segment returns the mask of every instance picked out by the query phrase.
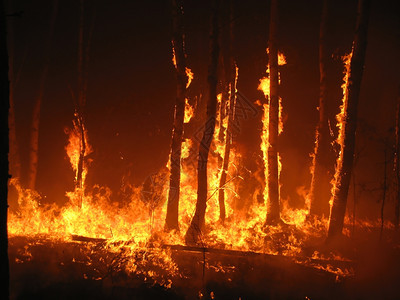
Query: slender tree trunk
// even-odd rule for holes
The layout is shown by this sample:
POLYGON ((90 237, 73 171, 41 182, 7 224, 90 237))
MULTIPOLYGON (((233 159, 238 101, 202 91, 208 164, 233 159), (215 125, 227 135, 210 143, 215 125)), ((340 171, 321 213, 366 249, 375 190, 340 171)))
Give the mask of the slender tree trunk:
POLYGON ((43 71, 42 76, 40 81, 39 92, 35 102, 32 114, 32 123, 30 141, 29 164, 29 172, 28 187, 31 189, 35 189, 36 183, 38 160, 39 135, 40 115, 41 105, 44 92, 44 87, 47 75, 48 70, 48 66, 46 65, 43 71))
POLYGON ((234 117, 234 109, 236 94, 236 84, 235 80, 231 82, 231 92, 229 100, 228 115, 228 121, 225 139, 225 145, 223 161, 220 180, 219 185, 219 192, 218 197, 220 212, 220 220, 223 224, 226 218, 225 199, 225 185, 227 180, 228 166, 229 168, 230 153, 232 142, 233 137, 232 132, 232 124, 234 117))
POLYGON ((84 1, 80 0, 80 15, 78 41, 78 97, 76 105, 75 103, 74 127, 79 131, 80 141, 80 147, 78 163, 76 172, 75 185, 76 190, 79 192, 79 201, 78 205, 81 207, 85 190, 84 189, 85 183, 84 172, 87 162, 86 157, 88 148, 86 127, 85 112, 87 93, 88 70, 90 55, 90 49, 92 34, 94 29, 95 17, 95 13, 93 13, 92 19, 85 45, 85 10, 84 1))
POLYGON ((218 23, 219 13, 219 0, 213 0, 213 10, 211 22, 211 28, 210 43, 211 48, 210 52, 211 56, 208 75, 209 91, 209 97, 207 105, 206 122, 202 138, 199 147, 198 170, 198 185, 196 209, 195 213, 185 237, 186 243, 196 243, 201 233, 205 226, 205 216, 207 197, 207 165, 210 146, 212 141, 215 128, 217 101, 217 84, 218 80, 217 75, 219 51, 218 39, 219 33, 218 23))
MULTIPOLYGON (((21 166, 18 146, 16 134, 15 116, 14 93, 15 87, 14 64, 14 44, 13 19, 15 18, 11 18, 8 21, 8 38, 9 60, 9 76, 10 80, 9 91, 9 101, 10 105, 9 114, 9 135, 10 157, 10 172, 14 178, 20 178, 21 173, 21 166)), ((13 1, 8 1, 9 12, 13 10, 13 1)))
POLYGON ((224 50, 223 57, 224 55, 225 75, 229 98, 227 109, 227 116, 228 118, 225 136, 225 146, 220 180, 219 185, 219 192, 218 197, 220 212, 220 220, 223 224, 226 218, 225 199, 225 186, 226 182, 230 156, 230 152, 233 138, 232 133, 232 124, 234 117, 234 107, 236 99, 236 67, 232 51, 234 35, 233 30, 233 5, 232 1, 229 1, 229 17, 225 18, 227 25, 229 24, 229 34, 227 34, 228 29, 223 31, 227 37, 223 40, 226 45, 223 45, 225 52, 224 50))
POLYGON ((397 101, 396 116, 395 139, 395 160, 394 169, 396 181, 396 185, 397 191, 395 206, 395 217, 394 222, 396 230, 398 230, 399 226, 400 212, 400 135, 400 85, 399 88, 397 101))
POLYGON ((355 146, 355 137, 357 122, 357 110, 363 72, 364 66, 367 43, 368 21, 369 14, 370 0, 359 0, 356 31, 353 46, 353 52, 350 65, 348 81, 346 88, 347 103, 342 125, 343 135, 343 141, 341 144, 340 156, 336 179, 330 218, 328 234, 328 240, 342 232, 347 200, 349 186, 352 170, 355 146))
MULTIPOLYGON (((82 0, 80 2, 80 20, 79 24, 78 47, 78 102, 75 115, 81 139, 80 140, 80 150, 77 170, 76 181, 75 183, 77 188, 83 190, 83 184, 82 180, 83 174, 83 167, 86 148, 85 136, 84 123, 84 117, 85 97, 84 82, 85 78, 84 73, 84 39, 83 41, 84 33, 84 1, 82 0)), ((82 198, 81 196, 80 203, 81 207, 82 198)))
POLYGON ((328 11, 328 0, 324 0, 321 18, 319 38, 319 67, 320 79, 319 102, 319 121, 317 126, 316 135, 315 150, 313 160, 313 168, 311 184, 309 196, 310 202, 310 216, 321 216, 324 214, 328 215, 329 211, 330 183, 330 178, 328 178, 329 163, 328 159, 330 143, 329 138, 329 131, 328 118, 326 106, 328 96, 327 85, 327 76, 326 63, 327 59, 326 48, 327 17, 328 11))
POLYGON ((165 228, 167 230, 179 229, 178 214, 179 207, 180 185, 181 161, 181 150, 183 135, 186 91, 188 79, 186 72, 186 62, 184 48, 183 14, 183 0, 172 0, 172 13, 173 43, 176 66, 175 64, 177 79, 177 93, 175 105, 173 130, 171 148, 170 164, 171 168, 166 219, 165 228))
POLYGON ((384 157, 384 172, 383 191, 382 199, 381 212, 381 220, 380 237, 380 241, 382 238, 383 231, 384 225, 384 209, 386 197, 387 187, 387 153, 386 144, 385 142, 384 157))
POLYGON ((356 183, 356 175, 353 169, 352 179, 353 181, 353 209, 352 214, 353 212, 352 219, 352 237, 354 238, 355 229, 356 215, 357 196, 356 183))
MULTIPOLYGON (((221 45, 221 48, 219 60, 219 68, 218 73, 222 75, 220 79, 222 90, 222 94, 218 109, 219 111, 219 117, 217 121, 219 122, 218 141, 220 145, 225 143, 226 130, 224 120, 226 118, 228 102, 229 102, 229 91, 230 93, 229 84, 229 74, 227 74, 227 64, 230 64, 227 60, 228 45, 229 41, 226 36, 227 35, 225 30, 226 24, 223 22, 227 20, 226 19, 225 14, 221 10, 220 25, 220 29, 221 31, 219 44, 221 45)), ((223 159, 223 154, 218 153, 218 169, 222 171, 223 159)), ((224 7, 226 1, 222 1, 221 7, 224 7)))
POLYGON ((58 0, 54 0, 53 5, 53 11, 52 13, 48 39, 44 54, 45 60, 45 64, 39 85, 39 92, 34 105, 32 116, 32 122, 30 142, 29 168, 28 179, 28 187, 35 190, 37 173, 38 163, 39 137, 40 113, 41 109, 41 105, 44 93, 45 84, 47 76, 50 52, 50 46, 51 42, 54 32, 55 22, 57 14, 58 6, 58 0))
POLYGON ((277 31, 278 21, 278 0, 271 0, 271 9, 269 35, 269 53, 270 75, 270 86, 269 109, 269 136, 268 159, 268 204, 267 202, 268 207, 266 219, 266 224, 275 224, 280 221, 279 185, 278 154, 279 115, 279 82, 278 59, 277 31))
POLYGON ((75 125, 79 131, 80 141, 80 147, 78 163, 76 174, 75 185, 76 189, 80 192, 80 197, 78 205, 81 207, 84 193, 84 181, 83 174, 85 166, 85 159, 87 147, 85 124, 86 89, 87 87, 87 71, 89 55, 89 41, 85 50, 84 37, 84 26, 85 22, 84 18, 85 12, 83 0, 81 0, 79 9, 80 11, 79 32, 78 37, 78 98, 75 110, 75 125))
POLYGON ((0 294, 2 299, 9 299, 9 270, 8 247, 7 215, 8 213, 8 201, 7 203, 8 193, 9 165, 8 159, 9 147, 9 131, 8 124, 9 102, 8 54, 7 50, 5 10, 1 0, 0 5, 0 60, 1 58, 0 67, 1 76, 0 81, 0 110, 1 114, 0 121, 1 122, 0 129, 1 144, 0 155, 0 294))

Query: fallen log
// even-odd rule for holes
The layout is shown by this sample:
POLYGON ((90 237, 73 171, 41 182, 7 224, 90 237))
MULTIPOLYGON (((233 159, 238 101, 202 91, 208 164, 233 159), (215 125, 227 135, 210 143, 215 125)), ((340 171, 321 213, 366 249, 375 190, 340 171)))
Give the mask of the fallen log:
MULTIPOLYGON (((265 253, 261 252, 248 251, 202 247, 195 246, 177 245, 164 244, 159 247, 165 249, 168 249, 178 252, 184 252, 207 253, 219 255, 241 257, 258 257, 283 260, 290 262, 298 263, 308 265, 321 265, 325 266, 330 265, 337 268, 344 269, 355 269, 357 265, 357 261, 347 260, 323 259, 318 259, 302 256, 289 256, 265 253)), ((105 244, 108 239, 86 237, 77 235, 72 235, 71 237, 73 241, 84 242, 88 242, 100 244, 105 244)), ((149 244, 147 247, 143 247, 143 250, 150 249, 157 249, 153 244, 149 244)))

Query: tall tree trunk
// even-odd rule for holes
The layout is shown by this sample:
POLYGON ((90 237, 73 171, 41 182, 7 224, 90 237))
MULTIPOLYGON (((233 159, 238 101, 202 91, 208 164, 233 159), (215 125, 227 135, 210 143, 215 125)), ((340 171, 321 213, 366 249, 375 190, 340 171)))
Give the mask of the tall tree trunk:
POLYGON ((210 47, 210 62, 208 74, 209 92, 209 97, 207 105, 206 122, 202 138, 199 147, 198 170, 198 184, 196 210, 195 213, 185 237, 186 243, 190 244, 197 242, 201 233, 205 226, 205 216, 207 197, 207 165, 210 146, 212 141, 215 128, 217 103, 217 83, 218 81, 217 74, 219 51, 218 39, 219 33, 218 23, 220 0, 213 0, 213 10, 211 22, 210 47))
POLYGON ((397 190, 395 206, 395 217, 394 221, 395 227, 397 230, 399 228, 400 210, 400 85, 399 87, 397 101, 396 115, 395 138, 395 152, 394 169, 396 181, 396 188, 397 190))
POLYGON ((38 162, 39 138, 40 113, 42 100, 44 92, 44 87, 47 75, 48 69, 47 64, 44 68, 40 82, 39 89, 39 93, 36 99, 33 110, 32 115, 32 120, 30 142, 29 162, 28 187, 31 189, 35 189, 36 183, 37 172, 38 162))
MULTIPOLYGON (((10 18, 8 21, 8 38, 9 60, 9 76, 10 80, 9 91, 9 101, 10 105, 9 114, 9 136, 10 158, 10 172, 14 178, 20 178, 21 172, 21 166, 18 146, 16 134, 15 115, 14 95, 15 85, 16 80, 14 74, 14 44, 13 19, 15 18, 10 18)), ((13 1, 8 0, 8 7, 9 11, 13 11, 13 1)))
POLYGON ((280 221, 279 185, 278 154, 279 115, 279 81, 278 58, 277 32, 278 20, 278 0, 271 0, 270 28, 269 29, 269 54, 270 76, 270 86, 269 109, 269 136, 268 159, 268 178, 266 179, 268 182, 268 207, 266 219, 266 224, 275 224, 280 221))
MULTIPOLYGON (((86 148, 85 134, 84 123, 84 117, 85 97, 84 82, 85 78, 84 73, 84 15, 84 1, 82 0, 80 2, 80 19, 79 24, 78 47, 78 101, 75 114, 76 121, 80 134, 80 150, 75 184, 77 189, 83 190, 83 169, 84 159, 86 148)), ((82 200, 82 196, 81 194, 80 207, 82 200)))
POLYGON ((319 37, 319 67, 320 79, 319 102, 319 121, 317 126, 316 135, 315 150, 313 160, 313 168, 311 184, 309 196, 310 204, 310 216, 320 216, 329 214, 330 180, 328 177, 329 163, 328 159, 330 144, 330 139, 328 119, 326 105, 328 96, 327 85, 327 74, 326 65, 328 57, 326 51, 327 16, 328 12, 328 0, 324 0, 321 18, 319 37))
POLYGON ((79 6, 80 16, 79 23, 78 46, 78 97, 75 109, 75 118, 74 125, 79 132, 80 140, 80 147, 78 163, 77 170, 76 169, 75 187, 79 193, 79 201, 78 205, 81 206, 83 198, 84 190, 84 180, 83 176, 86 150, 86 146, 85 115, 86 93, 87 80, 86 71, 87 67, 86 60, 88 57, 89 50, 87 48, 85 52, 84 39, 84 17, 85 13, 84 6, 84 2, 85 1, 81 0, 79 6))
POLYGON ((87 135, 86 129, 85 112, 87 93, 88 70, 90 55, 90 49, 92 34, 94 29, 95 17, 95 13, 93 13, 92 19, 85 45, 85 12, 84 1, 80 0, 80 15, 78 41, 78 97, 76 105, 75 103, 74 127, 78 130, 80 138, 80 147, 78 163, 76 172, 75 185, 76 190, 79 192, 79 201, 78 205, 81 207, 84 194, 84 172, 86 165, 86 156, 88 152, 87 135))
POLYGON ((54 32, 55 22, 57 14, 58 6, 58 0, 54 0, 48 39, 47 42, 44 53, 45 60, 43 72, 40 80, 38 96, 35 102, 32 115, 32 122, 30 142, 29 166, 28 181, 28 187, 35 190, 37 173, 38 163, 39 137, 40 113, 41 109, 41 105, 44 93, 45 84, 47 76, 49 60, 50 52, 50 46, 51 42, 54 32))
POLYGON ((386 197, 387 187, 387 156, 386 141, 384 147, 385 147, 384 152, 384 171, 383 190, 382 200, 381 211, 381 221, 380 236, 380 240, 382 239, 384 224, 384 209, 386 197))
MULTIPOLYGON (((221 83, 222 90, 221 95, 221 100, 218 108, 219 112, 219 116, 216 121, 219 123, 218 130, 218 143, 223 145, 225 142, 226 129, 224 122, 227 112, 227 108, 229 100, 230 87, 229 86, 229 76, 227 73, 228 65, 227 56, 229 39, 227 37, 226 30, 224 30, 226 26, 225 21, 228 22, 224 13, 225 11, 222 10, 220 20, 220 31, 221 31, 219 43, 221 47, 219 59, 219 66, 218 73, 221 74, 219 80, 221 83)), ((223 161, 223 154, 218 152, 218 170, 222 169, 223 161)), ((227 1, 222 1, 221 7, 225 7, 227 1)))
POLYGON ((220 221, 223 223, 226 217, 225 200, 225 186, 226 182, 230 156, 230 152, 232 143, 232 124, 234 117, 234 107, 236 99, 236 67, 232 51, 234 35, 233 28, 233 5, 232 0, 226 5, 230 8, 225 19, 226 23, 224 27, 229 24, 229 34, 227 29, 223 31, 224 35, 226 36, 223 41, 224 43, 223 47, 224 51, 223 55, 224 59, 224 70, 229 98, 228 106, 227 104, 226 108, 228 121, 225 136, 225 146, 220 180, 219 185, 219 192, 218 197, 220 212, 220 221))
POLYGON ((172 0, 172 12, 173 44, 175 59, 175 64, 177 79, 177 93, 175 105, 173 130, 171 146, 170 167, 171 165, 170 181, 165 228, 167 230, 179 229, 178 214, 179 207, 180 185, 181 161, 181 150, 183 135, 186 91, 188 81, 188 77, 186 73, 186 61, 184 49, 183 11, 183 0, 172 0))
POLYGON ((357 124, 357 110, 363 72, 364 66, 367 43, 368 21, 369 14, 370 0, 359 0, 356 30, 353 46, 353 52, 350 65, 348 81, 345 95, 347 96, 342 127, 342 138, 339 162, 337 172, 329 225, 328 238, 329 239, 342 232, 347 200, 349 185, 351 177, 355 146, 355 136, 357 124))
POLYGON ((9 147, 9 131, 8 124, 9 102, 8 53, 7 51, 5 9, 1 0, 0 5, 0 70, 1 74, 0 83, 0 110, 1 114, 0 121, 0 135, 1 139, 0 150, 0 291, 1 299, 9 299, 9 270, 8 247, 7 214, 8 214, 8 201, 7 203, 8 193, 9 165, 8 159, 9 147))

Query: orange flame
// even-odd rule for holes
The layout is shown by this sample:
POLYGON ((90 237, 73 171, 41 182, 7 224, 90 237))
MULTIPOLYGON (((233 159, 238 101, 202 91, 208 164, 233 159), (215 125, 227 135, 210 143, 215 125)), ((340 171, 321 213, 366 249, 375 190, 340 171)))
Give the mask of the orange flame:
MULTIPOLYGON (((261 144, 260 146, 263 154, 264 166, 264 174, 265 178, 268 178, 268 159, 269 137, 269 104, 265 103, 263 106, 264 113, 262 119, 263 126, 262 130, 261 139, 261 144)), ((268 63, 266 71, 266 76, 261 79, 258 88, 258 90, 262 91, 267 101, 269 101, 270 95, 270 79, 269 77, 270 67, 268 63)), ((283 133, 283 117, 282 119, 283 111, 282 100, 279 96, 279 134, 283 133)), ((283 53, 278 52, 278 65, 282 65, 286 64, 286 59, 283 53)), ((264 201, 266 202, 268 198, 268 180, 265 180, 264 201)), ((278 153, 278 164, 279 174, 281 173, 282 165, 281 161, 281 157, 278 153)), ((269 53, 269 49, 267 47, 267 53, 269 53)))
POLYGON ((340 147, 339 154, 337 158, 335 171, 335 175, 333 179, 331 193, 331 198, 329 202, 331 207, 333 203, 333 197, 336 188, 336 184, 339 180, 339 171, 342 165, 343 154, 342 150, 344 145, 344 125, 346 118, 346 113, 348 102, 347 88, 350 70, 350 64, 353 53, 353 50, 348 54, 343 56, 342 58, 344 66, 344 73, 343 82, 341 86, 343 93, 342 103, 340 107, 340 112, 336 115, 338 132, 338 136, 336 142, 340 147))
MULTIPOLYGON (((16 179, 12 179, 11 183, 16 187, 19 197, 18 202, 19 206, 17 211, 10 211, 8 225, 10 237, 21 235, 34 238, 41 236, 50 240, 71 241, 73 235, 106 239, 105 246, 107 250, 119 255, 122 250, 127 259, 126 271, 131 272, 141 272, 149 277, 156 277, 157 274, 139 269, 140 264, 150 259, 156 262, 159 267, 171 274, 180 273, 169 252, 161 246, 167 244, 183 245, 185 233, 189 226, 195 210, 197 195, 196 158, 191 156, 198 146, 193 139, 185 139, 182 144, 179 214, 180 231, 175 233, 164 233, 164 224, 167 204, 168 184, 164 171, 150 177, 148 184, 137 187, 125 183, 125 187, 130 191, 125 204, 116 204, 111 201, 111 190, 106 187, 96 186, 88 193, 78 195, 76 191, 67 193, 70 202, 62 206, 41 203, 42 197, 38 192, 22 188, 16 179), (81 208, 74 205, 74 197, 83 196, 81 208), (138 262, 137 256, 138 252, 145 252, 147 256, 138 262)), ((215 137, 210 154, 208 169, 208 199, 206 213, 207 235, 202 236, 203 246, 263 253, 287 255, 300 255, 302 248, 303 238, 294 232, 289 233, 286 242, 272 239, 285 230, 281 225, 266 228, 264 224, 267 207, 264 203, 252 202, 246 211, 237 209, 238 186, 242 179, 239 169, 241 154, 232 146, 228 172, 228 181, 224 187, 227 219, 224 225, 218 223, 219 217, 218 191, 221 171, 218 161, 219 155, 223 155, 227 140, 221 142, 215 137)), ((315 236, 326 228, 323 223, 307 227, 304 222, 307 210, 294 210, 289 207, 286 201, 282 201, 282 218, 309 236, 315 236), (315 226, 323 229, 316 232, 315 226)), ((73 170, 77 172, 82 139, 74 122, 74 128, 69 131, 69 142, 66 148, 73 170)), ((267 161, 269 116, 268 111, 268 104, 263 104, 263 128, 261 136, 261 148, 265 165, 267 161)), ((266 99, 269 99, 269 80, 267 67, 267 76, 261 79, 258 89, 263 91, 266 99)), ((218 114, 216 131, 226 130, 228 119, 218 114)), ((190 120, 186 115, 193 115, 193 110, 186 99, 185 114, 185 122, 190 120)), ((282 112, 282 104, 279 100, 280 112, 279 133, 283 131, 282 112)), ((89 154, 92 150, 86 140, 87 147, 85 155, 89 154)), ((280 65, 287 60, 280 53, 280 65)), ((164 286, 171 286, 171 281, 162 281, 164 286)), ((236 82, 238 77, 238 68, 236 67, 236 82)), ((85 179, 88 170, 84 167, 85 179)), ((221 93, 217 101, 222 102, 221 93)), ((268 196, 265 188, 264 199, 268 196)), ((85 128, 85 136, 87 140, 88 135, 85 128)), ((268 171, 264 168, 265 178, 268 171)))

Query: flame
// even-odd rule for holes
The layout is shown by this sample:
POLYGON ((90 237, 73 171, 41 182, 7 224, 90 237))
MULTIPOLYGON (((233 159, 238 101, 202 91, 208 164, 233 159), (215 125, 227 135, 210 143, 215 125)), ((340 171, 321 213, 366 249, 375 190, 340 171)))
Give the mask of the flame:
MULTIPOLYGON (((169 276, 182 276, 166 245, 185 245, 184 237, 194 213, 197 199, 197 157, 198 143, 193 136, 182 141, 179 216, 180 232, 164 233, 164 223, 166 214, 168 189, 168 171, 163 170, 148 177, 145 183, 139 186, 124 183, 121 191, 125 191, 126 201, 119 203, 112 202, 112 190, 103 186, 92 186, 84 193, 75 190, 65 194, 70 201, 64 204, 42 204, 43 197, 36 191, 23 188, 16 178, 11 180, 18 193, 18 209, 9 213, 8 225, 10 237, 17 236, 26 236, 35 241, 44 240, 74 242, 74 235, 94 239, 104 239, 104 249, 116 255, 121 255, 124 260, 123 269, 130 273, 142 274, 150 278, 155 278, 166 287, 171 287, 172 283, 169 276), (148 268, 151 263, 168 274, 168 278, 162 277, 160 273, 148 268), (82 202, 80 207, 75 205, 79 196, 82 202)), ((258 187, 250 199, 240 199, 238 194, 239 184, 246 183, 241 166, 242 155, 236 147, 232 147, 227 175, 227 182, 224 187, 226 211, 226 220, 224 225, 219 223, 219 213, 218 194, 221 172, 219 159, 224 155, 227 140, 221 141, 216 137, 220 132, 227 136, 228 118, 227 114, 222 115, 218 112, 214 140, 211 147, 208 168, 208 199, 206 213, 207 234, 202 233, 202 246, 262 253, 298 256, 302 253, 305 239, 317 237, 326 231, 326 221, 317 221, 311 225, 304 220, 308 209, 293 209, 289 207, 288 200, 282 199, 282 218, 293 226, 288 229, 281 225, 264 227, 267 209, 266 201, 260 202, 255 198, 262 187, 258 187), (238 201, 249 201, 245 209, 238 209, 238 201)), ((68 144, 66 150, 76 177, 81 149, 81 139, 78 124, 74 123, 74 127, 68 130, 68 144)), ((263 107, 261 142, 264 163, 267 167, 268 135, 269 116, 268 104, 264 102, 263 107)), ((264 92, 265 98, 269 99, 269 66, 267 66, 267 75, 261 79, 258 89, 264 92)), ((185 113, 185 123, 189 122, 194 112, 186 98, 185 113)), ((283 131, 282 110, 282 103, 280 98, 279 105, 279 134, 283 131)), ((88 131, 84 128, 86 143, 85 157, 93 151, 87 140, 88 131)), ((83 184, 86 189, 86 177, 89 170, 86 163, 84 169, 83 184)), ((95 252, 94 245, 82 250, 91 253, 95 252)), ((268 190, 265 186, 264 201, 268 198, 268 190)), ((287 60, 280 54, 280 65, 287 60)), ((223 102, 222 94, 218 94, 218 103, 223 102)), ((264 177, 268 178, 268 169, 264 167, 264 177)), ((209 267, 227 271, 223 266, 209 267)), ((236 66, 236 82, 238 77, 238 67, 236 66)), ((282 164, 279 158, 279 171, 282 164)), ((249 174, 254 177, 259 175, 249 174)))
POLYGON ((172 62, 175 68, 176 70, 177 68, 177 63, 176 58, 175 49, 173 41, 172 42, 172 62))
POLYGON ((186 86, 186 90, 190 85, 191 83, 194 78, 194 75, 192 71, 190 71, 192 70, 186 67, 185 69, 187 77, 188 77, 188 81, 186 86))
MULTIPOLYGON (((186 67, 185 66, 185 70, 188 80, 186 86, 186 90, 190 85, 191 83, 194 78, 194 75, 190 68, 186 67)), ((175 49, 173 41, 172 42, 172 62, 175 68, 176 70, 177 68, 177 63, 175 49)))
MULTIPOLYGON (((269 178, 268 177, 268 159, 269 137, 269 104, 263 104, 263 109, 264 113, 262 118, 262 122, 263 126, 261 136, 261 143, 260 147, 263 154, 264 168, 264 173, 265 179, 269 178)), ((266 100, 269 101, 270 95, 270 79, 269 77, 270 67, 268 63, 266 71, 266 76, 261 79, 259 83, 258 90, 263 92, 266 100)), ((278 131, 280 135, 283 131, 283 111, 282 100, 279 96, 279 124, 278 131)), ((278 65, 286 65, 286 58, 283 53, 278 52, 278 65)), ((264 201, 266 202, 268 198, 268 180, 265 181, 264 196, 264 201)), ((279 177, 281 172, 282 166, 281 157, 278 152, 278 163, 279 177)), ((267 47, 267 53, 269 53, 269 49, 267 47)), ((280 74, 279 76, 279 84, 280 82, 280 74)))
MULTIPOLYGON (((70 163, 72 168, 75 173, 75 181, 78 180, 78 176, 79 162, 83 147, 82 142, 84 139, 85 146, 85 150, 83 154, 84 158, 85 157, 94 151, 92 149, 88 141, 88 137, 87 130, 83 123, 79 126, 77 119, 78 119, 77 113, 75 113, 75 117, 76 117, 73 121, 73 128, 70 129, 66 128, 65 133, 69 135, 68 142, 67 146, 65 148, 68 158, 69 156, 70 163)), ((84 185, 88 170, 87 169, 87 164, 83 164, 82 181, 82 185, 84 185)))
POLYGON ((194 114, 194 110, 192 106, 189 103, 188 98, 185 98, 185 110, 184 119, 184 123, 189 123, 194 114))
POLYGON ((278 65, 280 65, 281 66, 286 64, 287 62, 286 63, 286 58, 284 54, 280 52, 278 52, 278 65))
POLYGON ((343 82, 341 86, 343 94, 342 103, 340 107, 340 112, 336 116, 337 123, 336 125, 338 129, 338 135, 336 141, 340 148, 336 163, 335 174, 332 184, 331 193, 331 198, 329 202, 331 207, 333 203, 333 196, 335 192, 336 188, 336 184, 339 180, 339 171, 342 165, 343 154, 342 150, 344 145, 344 126, 346 118, 346 114, 348 102, 347 88, 350 70, 350 66, 351 60, 353 54, 353 50, 348 54, 343 56, 342 59, 344 66, 344 73, 343 82))

